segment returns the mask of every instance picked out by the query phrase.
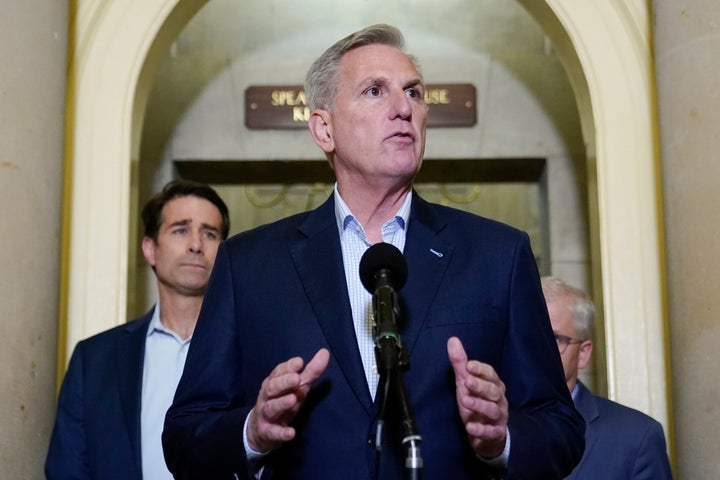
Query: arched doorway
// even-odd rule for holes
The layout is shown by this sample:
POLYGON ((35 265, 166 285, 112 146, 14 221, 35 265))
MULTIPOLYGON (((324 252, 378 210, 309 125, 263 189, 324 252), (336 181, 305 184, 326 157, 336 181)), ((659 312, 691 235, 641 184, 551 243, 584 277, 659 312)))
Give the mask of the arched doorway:
MULTIPOLYGON (((611 397, 654 415, 669 430, 667 362, 662 287, 662 232, 660 224, 657 157, 654 135, 650 44, 647 29, 647 11, 628 8, 623 2, 576 2, 572 0, 520 1, 538 20, 561 52, 579 107, 589 163, 589 182, 598 199, 593 224, 593 250, 596 299, 602 299, 606 330, 608 389, 611 397)), ((146 1, 89 0, 78 9, 69 86, 62 292, 61 297, 61 372, 69 352, 79 339, 126 321, 126 277, 130 215, 136 195, 131 190, 130 174, 137 165, 137 152, 147 90, 157 64, 158 53, 165 50, 182 26, 207 2, 198 0, 162 0, 146 1)))

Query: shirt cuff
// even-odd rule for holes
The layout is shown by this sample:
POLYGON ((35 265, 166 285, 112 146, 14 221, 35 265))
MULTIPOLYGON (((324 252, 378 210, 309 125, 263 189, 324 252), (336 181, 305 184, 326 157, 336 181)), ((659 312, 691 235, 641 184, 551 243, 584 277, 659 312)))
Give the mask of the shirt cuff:
POLYGON ((255 450, 251 447, 249 443, 247 434, 248 430, 249 418, 253 411, 252 409, 246 418, 244 425, 243 432, 243 441, 246 457, 250 461, 257 461, 265 456, 270 452, 260 452, 255 450))
POLYGON ((511 439, 509 429, 506 429, 506 439, 505 446, 503 452, 499 455, 493 458, 489 459, 478 456, 479 459, 490 466, 494 468, 501 469, 506 469, 508 465, 509 459, 511 439))

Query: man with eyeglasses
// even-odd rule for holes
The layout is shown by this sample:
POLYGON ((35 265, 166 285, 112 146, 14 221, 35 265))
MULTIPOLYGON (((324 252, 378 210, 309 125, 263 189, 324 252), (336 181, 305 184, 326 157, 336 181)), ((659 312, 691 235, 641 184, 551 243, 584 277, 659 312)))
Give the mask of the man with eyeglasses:
POLYGON ((586 367, 591 356, 593 344, 591 339, 595 312, 593 303, 585 292, 556 277, 542 277, 542 285, 554 334, 559 349, 567 383, 576 407, 586 421, 585 442, 585 452, 580 462, 566 479, 639 480, 663 480, 672 478, 663 429, 660 423, 643 413, 595 395, 578 379, 578 371, 586 367))

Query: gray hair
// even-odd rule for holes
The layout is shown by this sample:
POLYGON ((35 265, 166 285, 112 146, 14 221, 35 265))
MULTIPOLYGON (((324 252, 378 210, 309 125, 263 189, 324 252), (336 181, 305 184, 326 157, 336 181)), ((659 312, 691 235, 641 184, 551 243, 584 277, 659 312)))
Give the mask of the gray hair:
MULTIPOLYGON (((335 81, 341 60, 346 53, 357 48, 370 45, 388 45, 404 52, 404 38, 400 30, 395 27, 384 24, 377 24, 365 28, 350 35, 338 41, 326 50, 311 66, 306 75, 305 84, 305 89, 309 110, 321 109, 332 111, 339 84, 335 81)), ((406 54, 420 74, 419 66, 414 56, 406 54)))
POLYGON ((592 335, 594 324, 595 310, 594 305, 589 295, 584 291, 569 284, 560 278, 552 276, 546 276, 541 279, 543 292, 547 302, 554 301, 560 301, 567 307, 573 318, 574 326, 581 340, 588 340, 592 335))

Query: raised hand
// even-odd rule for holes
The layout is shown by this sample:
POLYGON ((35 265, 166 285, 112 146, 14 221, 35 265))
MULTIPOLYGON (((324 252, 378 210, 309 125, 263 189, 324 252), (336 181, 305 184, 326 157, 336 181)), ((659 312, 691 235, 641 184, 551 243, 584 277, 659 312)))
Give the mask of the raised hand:
POLYGON ((296 357, 278 365, 263 382, 254 408, 250 414, 248 422, 247 438, 251 448, 259 452, 267 452, 278 447, 283 443, 293 439, 295 435, 295 429, 290 425, 303 404, 312 383, 320 377, 327 367, 329 359, 329 351, 325 349, 320 349, 303 370, 304 363, 302 358, 296 357))
POLYGON ((470 362, 461 342, 457 337, 453 337, 448 340, 447 346, 449 359, 454 370, 456 382, 456 396, 459 413, 464 424, 472 448, 481 458, 492 459, 503 453, 507 436, 508 404, 505 395, 505 386, 491 365, 472 360, 470 362))

